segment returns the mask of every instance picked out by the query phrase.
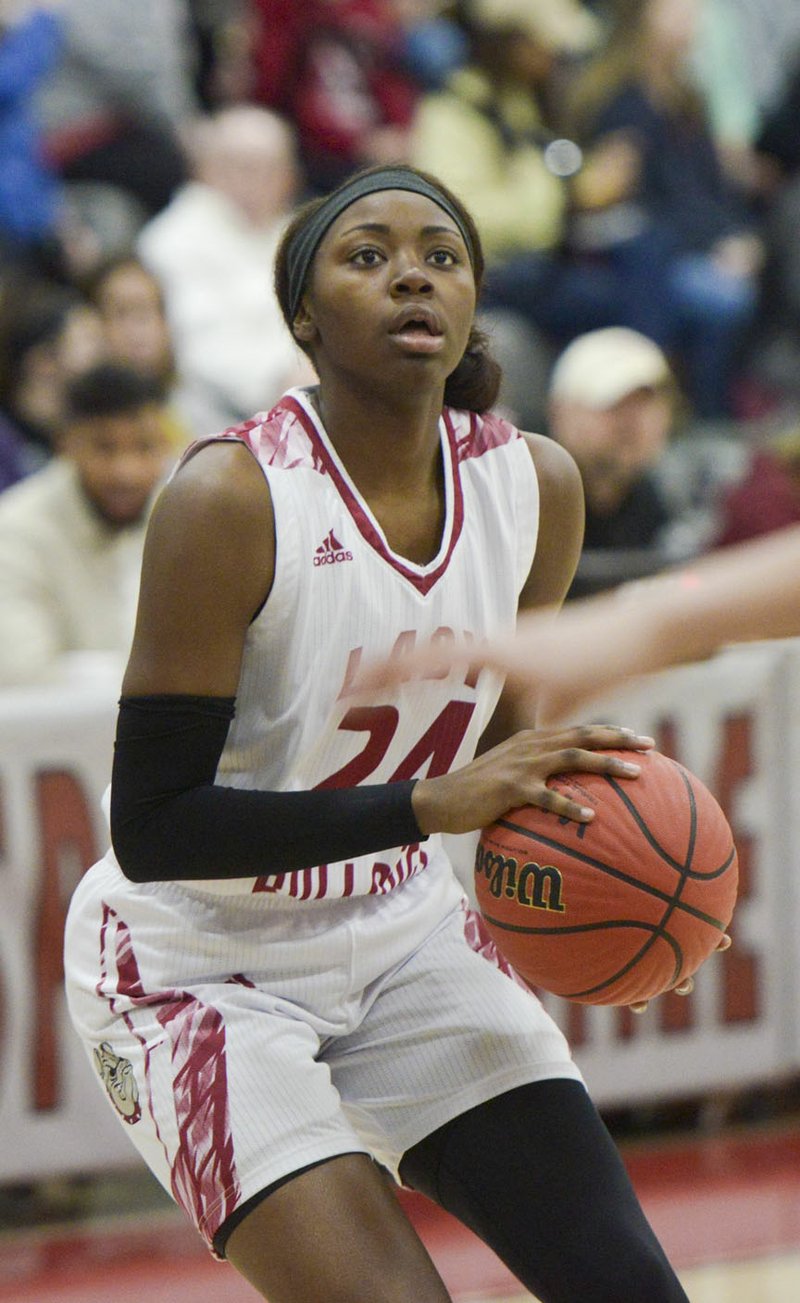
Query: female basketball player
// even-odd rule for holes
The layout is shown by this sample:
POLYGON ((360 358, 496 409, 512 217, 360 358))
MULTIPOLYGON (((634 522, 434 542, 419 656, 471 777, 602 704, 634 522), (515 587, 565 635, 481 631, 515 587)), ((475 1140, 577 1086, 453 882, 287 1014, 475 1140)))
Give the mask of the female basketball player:
POLYGON ((517 607, 560 604, 572 577, 581 544, 582 502, 577 471, 562 449, 487 414, 496 396, 498 374, 472 324, 483 267, 478 233, 460 203, 432 179, 401 167, 364 172, 297 214, 278 253, 276 284, 288 323, 317 368, 319 386, 287 395, 272 412, 190 450, 155 509, 146 548, 137 628, 121 700, 111 796, 112 851, 86 875, 71 904, 66 947, 71 1014, 131 1138, 218 1256, 227 1258, 272 1303, 443 1303, 448 1292, 392 1193, 391 1177, 430 1195, 476 1231, 544 1303, 686 1303, 685 1295, 647 1223, 558 1028, 500 962, 465 906, 439 834, 476 829, 514 805, 528 801, 580 820, 589 813, 545 787, 550 774, 574 768, 635 777, 636 766, 597 753, 604 747, 648 748, 652 741, 612 727, 509 732, 494 675, 433 678, 363 706, 347 690, 361 662, 427 644, 512 631, 517 607))

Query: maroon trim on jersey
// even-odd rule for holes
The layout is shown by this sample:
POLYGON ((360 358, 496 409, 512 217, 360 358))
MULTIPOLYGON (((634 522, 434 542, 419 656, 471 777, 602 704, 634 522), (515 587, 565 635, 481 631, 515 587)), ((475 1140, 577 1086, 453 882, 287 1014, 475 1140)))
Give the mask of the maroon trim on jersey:
POLYGON ((464 515, 463 493, 459 473, 459 460, 456 434, 449 411, 445 409, 443 414, 451 467, 451 481, 453 488, 449 539, 445 555, 434 569, 421 571, 412 568, 400 557, 391 551, 337 465, 313 420, 299 401, 290 395, 283 400, 281 405, 293 412, 311 441, 320 462, 331 478, 363 538, 380 556, 423 595, 427 594, 447 570, 451 556, 462 531, 464 515))
POLYGON ((284 469, 302 465, 309 465, 316 471, 325 471, 318 455, 316 441, 309 438, 308 431, 303 427, 308 446, 299 451, 292 448, 292 437, 297 427, 297 418, 294 408, 289 409, 286 403, 281 403, 266 414, 262 413, 217 433, 202 437, 189 444, 182 454, 176 466, 176 470, 183 466, 199 451, 210 444, 225 442, 244 444, 260 464, 264 453, 264 459, 268 465, 284 469))
POLYGON ((495 448, 503 446, 522 437, 518 429, 503 418, 489 412, 479 416, 475 413, 469 413, 470 418, 468 430, 460 437, 455 433, 456 452, 459 461, 463 461, 481 456, 495 448))
POLYGON ((231 428, 220 433, 202 437, 189 444, 182 453, 174 469, 173 474, 177 472, 201 450, 209 445, 223 442, 243 444, 258 461, 258 442, 255 435, 261 424, 256 418, 239 426, 231 428))

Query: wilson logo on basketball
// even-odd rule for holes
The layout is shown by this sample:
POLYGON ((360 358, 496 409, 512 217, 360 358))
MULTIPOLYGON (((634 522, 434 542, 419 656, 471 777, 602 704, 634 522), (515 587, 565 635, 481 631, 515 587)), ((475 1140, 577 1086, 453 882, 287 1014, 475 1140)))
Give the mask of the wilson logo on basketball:
POLYGON ((496 899, 506 897, 525 907, 561 913, 566 911, 562 900, 563 878, 561 872, 553 866, 543 866, 533 862, 527 862, 520 868, 516 859, 493 853, 479 845, 476 856, 475 873, 486 878, 489 893, 496 899))
POLYGON ((353 555, 351 551, 345 549, 337 539, 331 529, 322 544, 316 548, 313 560, 314 566, 328 565, 353 560, 353 555))

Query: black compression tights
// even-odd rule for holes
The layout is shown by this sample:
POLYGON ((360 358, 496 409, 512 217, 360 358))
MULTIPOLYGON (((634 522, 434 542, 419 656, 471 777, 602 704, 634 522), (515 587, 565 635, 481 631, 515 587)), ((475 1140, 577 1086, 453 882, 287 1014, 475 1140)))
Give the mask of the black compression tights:
POLYGON ((400 1170, 404 1184, 423 1193, 471 1228, 543 1303, 689 1303, 641 1209, 615 1145, 582 1085, 568 1078, 534 1083, 511 1091, 463 1114, 418 1144, 404 1155, 400 1170))

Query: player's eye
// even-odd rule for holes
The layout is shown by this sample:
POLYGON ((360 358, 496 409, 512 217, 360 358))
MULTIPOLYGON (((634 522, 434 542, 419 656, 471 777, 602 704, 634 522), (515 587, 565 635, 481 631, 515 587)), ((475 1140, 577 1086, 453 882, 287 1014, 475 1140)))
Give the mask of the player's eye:
POLYGON ((428 260, 439 266, 449 266, 459 264, 461 260, 455 252, 448 248, 437 248, 428 255, 428 260))
POLYGON ((350 256, 350 261, 357 265, 371 267, 376 265, 382 260, 383 256, 379 250, 372 246, 364 246, 354 251, 350 256))

